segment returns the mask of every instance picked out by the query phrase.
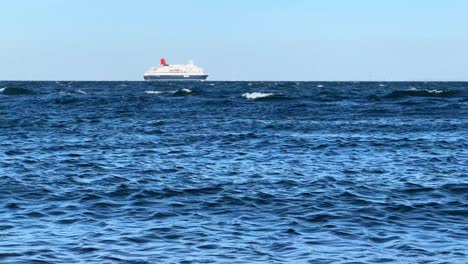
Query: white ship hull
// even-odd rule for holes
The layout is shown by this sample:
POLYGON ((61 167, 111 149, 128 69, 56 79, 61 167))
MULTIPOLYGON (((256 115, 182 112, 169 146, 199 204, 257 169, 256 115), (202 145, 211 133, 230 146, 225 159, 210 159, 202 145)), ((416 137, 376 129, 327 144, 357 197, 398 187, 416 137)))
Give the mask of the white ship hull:
POLYGON ((209 76, 207 75, 145 75, 144 78, 145 80, 150 81, 185 81, 204 80, 209 76))

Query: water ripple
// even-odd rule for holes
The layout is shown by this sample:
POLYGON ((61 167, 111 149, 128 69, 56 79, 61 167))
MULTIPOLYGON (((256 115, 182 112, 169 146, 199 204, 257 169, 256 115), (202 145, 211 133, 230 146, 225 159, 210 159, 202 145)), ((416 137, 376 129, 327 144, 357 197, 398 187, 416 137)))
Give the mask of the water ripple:
POLYGON ((429 263, 463 263, 467 258, 468 180, 466 170, 468 159, 467 130, 468 100, 466 83, 359 83, 251 82, 154 83, 148 82, 0 82, 0 263, 257 263, 353 263, 412 263, 415 259, 429 263))

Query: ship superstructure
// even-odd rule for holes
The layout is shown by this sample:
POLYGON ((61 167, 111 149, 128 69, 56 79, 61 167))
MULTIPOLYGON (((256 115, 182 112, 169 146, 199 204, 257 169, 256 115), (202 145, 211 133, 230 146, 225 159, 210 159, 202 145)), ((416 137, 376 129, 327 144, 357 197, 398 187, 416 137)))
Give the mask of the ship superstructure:
POLYGON ((150 68, 144 75, 144 79, 149 81, 174 80, 204 80, 209 76, 203 72, 203 69, 193 64, 193 62, 189 62, 188 64, 177 64, 171 65, 167 64, 165 59, 161 58, 159 66, 150 68))

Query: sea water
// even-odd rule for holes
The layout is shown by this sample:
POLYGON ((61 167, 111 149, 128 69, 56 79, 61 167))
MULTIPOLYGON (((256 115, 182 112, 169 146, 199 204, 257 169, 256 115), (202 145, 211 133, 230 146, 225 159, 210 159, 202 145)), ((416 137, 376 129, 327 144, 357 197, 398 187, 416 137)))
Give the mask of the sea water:
POLYGON ((468 83, 259 82, 0 82, 0 263, 356 263, 466 263, 468 254, 468 83))

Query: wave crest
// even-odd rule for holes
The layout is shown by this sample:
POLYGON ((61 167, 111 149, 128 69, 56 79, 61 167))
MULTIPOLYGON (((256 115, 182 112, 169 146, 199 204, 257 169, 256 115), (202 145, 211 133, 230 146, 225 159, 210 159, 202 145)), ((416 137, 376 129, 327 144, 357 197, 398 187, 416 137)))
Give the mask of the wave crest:
POLYGON ((421 89, 411 88, 407 90, 397 90, 393 91, 386 96, 389 98, 394 98, 413 97, 449 97, 457 95, 460 92, 456 90, 449 90, 427 89, 421 89))
POLYGON ((180 95, 184 95, 189 94, 193 92, 191 89, 183 88, 184 89, 172 90, 167 91, 149 90, 145 91, 145 93, 150 94, 167 94, 180 95))
POLYGON ((251 93, 246 93, 242 94, 242 98, 243 97, 250 100, 256 100, 264 98, 271 98, 277 96, 275 93, 265 93, 257 92, 253 92, 251 93))
POLYGON ((151 90, 147 90, 146 92, 145 90, 145 93, 150 94, 160 94, 167 93, 167 91, 158 91, 154 90, 156 91, 151 90))
POLYGON ((191 94, 193 91, 190 89, 185 88, 177 90, 172 94, 177 95, 182 95, 182 96, 184 95, 191 94))
POLYGON ((0 93, 4 95, 27 95, 34 94, 34 91, 25 88, 13 86, 8 86, 6 87, 0 88, 0 93))

